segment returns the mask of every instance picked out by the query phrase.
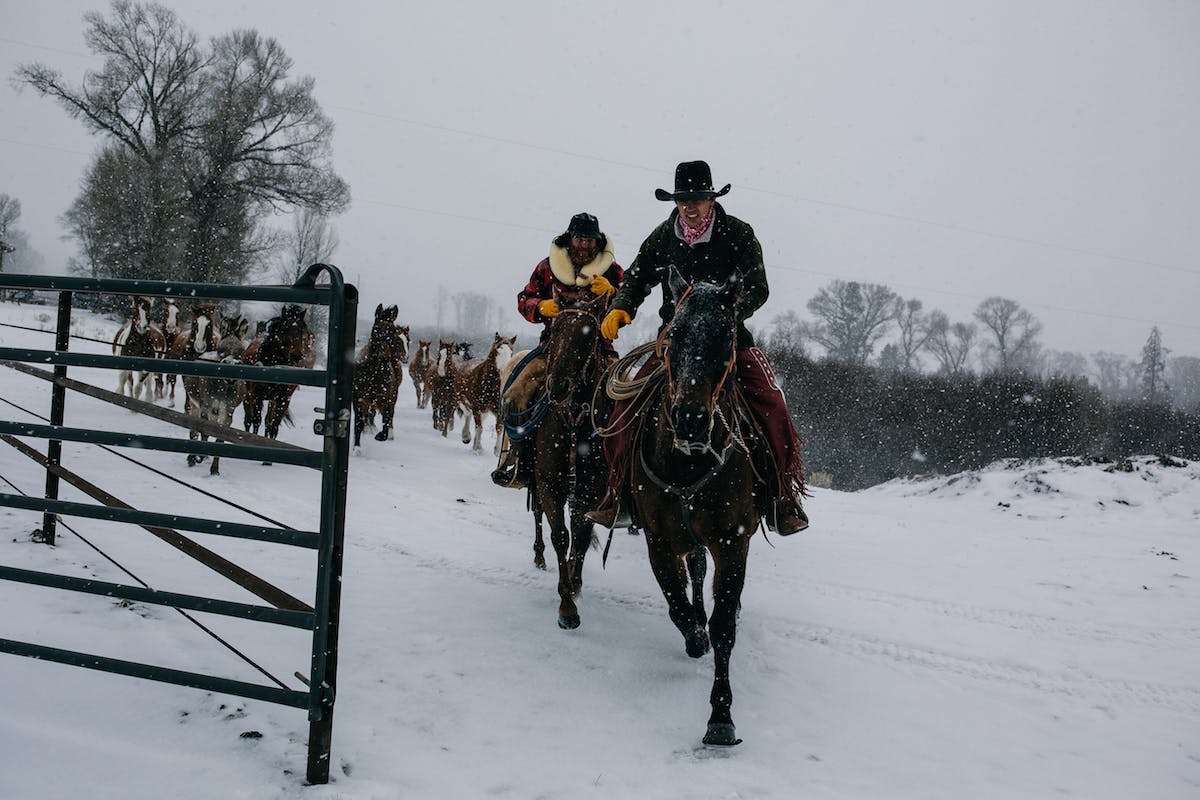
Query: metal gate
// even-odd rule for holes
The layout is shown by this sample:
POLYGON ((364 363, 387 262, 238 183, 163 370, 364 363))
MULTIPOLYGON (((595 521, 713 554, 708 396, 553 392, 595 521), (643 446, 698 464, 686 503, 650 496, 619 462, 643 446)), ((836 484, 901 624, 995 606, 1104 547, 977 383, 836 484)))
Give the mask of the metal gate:
POLYGON ((0 438, 39 463, 45 470, 45 497, 0 493, 0 506, 44 512, 40 538, 53 544, 58 516, 74 516, 137 524, 252 591, 270 605, 257 605, 21 569, 0 564, 0 579, 299 628, 312 631, 311 664, 304 692, 0 638, 0 652, 20 655, 307 709, 309 721, 307 780, 312 783, 328 783, 335 695, 352 378, 358 289, 345 283, 337 267, 314 263, 292 287, 249 286, 8 274, 0 273, 0 288, 59 292, 55 350, 40 350, 0 347, 0 364, 51 382, 50 425, 0 420, 0 438), (183 360, 167 362, 176 374, 325 387, 325 401, 312 427, 324 442, 319 452, 235 431, 145 402, 126 398, 67 377, 68 366, 163 372, 162 360, 69 352, 69 329, 75 292, 188 299, 263 301, 328 306, 327 369, 274 366, 270 367, 183 360), (319 530, 305 531, 137 510, 75 474, 61 463, 62 441, 277 462, 321 470, 319 530), (311 607, 181 535, 180 530, 236 537, 317 550, 314 601, 311 607), (227 441, 211 442, 64 426, 68 389, 116 403, 184 427, 195 428, 227 441), (59 481, 65 480, 99 501, 99 505, 58 500, 59 481), (45 455, 20 441, 15 436, 47 439, 45 455), (52 364, 53 374, 31 364, 52 364))

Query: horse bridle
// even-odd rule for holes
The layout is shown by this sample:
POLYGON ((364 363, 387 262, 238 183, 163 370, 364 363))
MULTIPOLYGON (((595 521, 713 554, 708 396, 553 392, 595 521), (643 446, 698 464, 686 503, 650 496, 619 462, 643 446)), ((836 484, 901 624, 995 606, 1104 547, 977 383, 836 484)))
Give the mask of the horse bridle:
MULTIPOLYGON (((549 404, 561 407, 565 404, 568 411, 578 387, 573 376, 568 382, 569 389, 564 399, 556 400, 550 397, 550 381, 546 380, 546 396, 549 404)), ((600 348, 597 342, 589 351, 582 367, 577 374, 581 377, 589 375, 597 362, 596 358, 600 348)), ((568 314, 583 314, 591 317, 597 331, 600 329, 600 319, 596 313, 587 308, 567 307, 560 309, 559 315, 568 314)), ((580 417, 568 414, 571 418, 573 425, 577 425, 581 416, 589 411, 590 407, 588 403, 584 403, 580 411, 580 417)))
MULTIPOLYGON (((716 456, 716 449, 712 446, 711 437, 715 419, 720 415, 725 423, 728 433, 728 437, 722 449, 719 459, 722 465, 733 437, 733 428, 720 412, 718 404, 726 383, 736 364, 736 329, 730 339, 730 354, 723 371, 713 390, 704 400, 705 408, 709 415, 709 441, 697 446, 696 451, 700 453, 711 452, 716 456)), ((664 408, 669 407, 676 394, 676 386, 671 366, 670 351, 667 341, 671 329, 684 300, 691 294, 693 288, 690 284, 676 302, 671 324, 666 325, 660 333, 656 345, 656 353, 664 365, 667 380, 665 386, 667 393, 664 408)), ((676 448, 690 455, 692 451, 691 447, 680 447, 678 434, 669 410, 665 415, 674 439, 676 448)))

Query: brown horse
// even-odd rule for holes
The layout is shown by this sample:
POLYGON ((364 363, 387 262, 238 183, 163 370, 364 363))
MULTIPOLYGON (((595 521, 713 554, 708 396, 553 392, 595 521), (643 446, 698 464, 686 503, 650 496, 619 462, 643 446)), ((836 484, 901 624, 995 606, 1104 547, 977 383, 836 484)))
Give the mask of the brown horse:
MULTIPOLYGON (((186 413, 197 418, 215 422, 227 427, 231 426, 235 409, 242 403, 245 390, 245 382, 239 379, 193 376, 184 376, 185 400, 186 413)), ((233 364, 241 363, 245 348, 244 338, 248 330, 249 322, 239 316, 232 318, 222 318, 218 323, 221 329, 220 336, 215 349, 198 355, 198 359, 218 361, 233 364)), ((206 456, 197 454, 188 454, 187 465, 192 466, 202 463, 206 456)), ((208 437, 206 433, 194 429, 189 431, 189 438, 207 441, 208 437)), ((219 475, 220 456, 214 456, 210 468, 210 475, 219 475)))
POLYGON ((355 366, 353 386, 354 446, 359 448, 362 431, 378 409, 382 419, 382 427, 375 437, 376 441, 385 441, 391 438, 394 414, 402 371, 398 365, 404 363, 399 354, 406 348, 406 342, 401 338, 400 329, 394 323, 399 310, 395 305, 385 308, 380 303, 375 310, 374 322, 367 342, 355 366))
MULTIPOLYGON (((162 358, 165 351, 165 339, 160 329, 150 321, 151 299, 143 296, 135 296, 132 300, 130 316, 119 329, 113 340, 112 349, 114 355, 120 355, 129 357, 162 358)), ((127 386, 130 398, 139 399, 144 390, 147 400, 151 400, 151 386, 146 384, 151 372, 140 369, 135 376, 133 370, 120 370, 118 380, 118 394, 124 394, 127 386)))
POLYGON ((575 598, 581 590, 584 558, 594 539, 593 524, 583 516, 598 505, 606 486, 608 468, 593 424, 590 404, 596 387, 608 364, 601 347, 600 321, 607 306, 607 296, 595 296, 585 290, 580 295, 558 295, 560 313, 554 319, 544 346, 547 367, 545 393, 548 406, 534 434, 534 475, 531 489, 535 526, 540 534, 539 514, 544 515, 550 529, 551 544, 557 556, 559 605, 558 625, 570 630, 581 625, 575 598))
MULTIPOLYGON (((160 321, 160 327, 168 345, 173 343, 181 331, 181 310, 174 298, 162 298, 162 315, 160 321)), ((176 373, 157 373, 155 377, 155 399, 167 399, 170 406, 174 407, 177 377, 176 373)))
POLYGON ((425 376, 432 362, 430 355, 431 340, 419 340, 417 349, 408 368, 409 374, 416 393, 417 403, 417 408, 422 409, 427 406, 429 398, 425 383, 425 376))
POLYGON ((436 354, 425 374, 425 385, 432 411, 433 427, 445 437, 453 426, 457 407, 457 401, 454 394, 455 377, 458 366, 453 354, 457 343, 451 339, 440 339, 436 354))
MULTIPOLYGON (((263 334, 248 345, 243 356, 244 363, 265 366, 283 366, 311 368, 315 362, 314 337, 305 320, 306 310, 300 305, 289 304, 282 307, 280 315, 269 320, 263 334)), ((257 434, 261 425, 267 438, 277 439, 281 422, 291 419, 288 410, 291 398, 298 385, 294 384, 248 382, 243 403, 245 431, 257 434), (263 418, 264 404, 266 408, 265 425, 263 418)))
POLYGON ((502 438, 502 421, 499 411, 501 388, 501 372, 511 358, 516 337, 502 337, 497 331, 484 359, 471 367, 459 371, 456 376, 455 393, 464 416, 462 435, 463 443, 471 442, 471 424, 474 420, 475 432, 472 450, 477 453, 482 452, 482 422, 484 414, 489 413, 494 416, 496 437, 493 455, 499 456, 502 438))
POLYGON ((755 473, 741 426, 734 379, 738 293, 736 284, 685 283, 673 273, 670 279, 671 292, 679 299, 673 320, 659 340, 665 371, 657 406, 648 409, 645 427, 633 444, 631 494, 634 512, 645 532, 650 564, 668 605, 669 617, 683 635, 687 654, 695 659, 714 649, 714 678, 710 698, 712 710, 703 741, 707 744, 730 745, 738 744, 730 711, 732 701, 729 668, 751 537, 762 519, 755 500, 755 473), (702 590, 706 563, 701 548, 706 549, 714 564, 712 618, 706 619, 702 590), (686 596, 690 573, 692 600, 686 596))

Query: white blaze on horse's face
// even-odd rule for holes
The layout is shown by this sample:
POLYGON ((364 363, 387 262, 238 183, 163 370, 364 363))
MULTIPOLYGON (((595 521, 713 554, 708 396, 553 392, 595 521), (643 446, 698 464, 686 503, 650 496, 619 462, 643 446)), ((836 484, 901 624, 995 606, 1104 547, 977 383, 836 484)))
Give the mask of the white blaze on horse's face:
POLYGON ((165 330, 169 333, 176 333, 178 330, 178 307, 175 303, 169 302, 165 302, 165 330))
POLYGON ((410 343, 408 335, 402 331, 397 335, 402 347, 401 356, 406 361, 409 353, 410 343))
POLYGON ((197 353, 204 354, 207 350, 207 330, 210 323, 209 316, 201 315, 196 318, 197 331, 193 347, 197 353))
POLYGON ((502 370, 508 363, 511 359, 513 353, 511 345, 506 341, 497 346, 495 360, 495 364, 498 370, 502 370))
POLYGON ((437 369, 438 375, 444 377, 446 374, 446 367, 450 352, 449 348, 439 348, 438 354, 437 369))
POLYGON ((135 322, 136 331, 141 334, 146 332, 148 325, 148 317, 146 307, 145 305, 139 303, 136 307, 135 322))

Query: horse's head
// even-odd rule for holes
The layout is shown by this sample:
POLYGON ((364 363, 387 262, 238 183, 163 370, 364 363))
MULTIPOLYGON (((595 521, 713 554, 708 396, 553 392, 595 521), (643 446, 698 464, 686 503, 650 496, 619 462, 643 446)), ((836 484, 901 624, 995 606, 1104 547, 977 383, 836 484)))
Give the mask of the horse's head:
POLYGON ((699 282, 689 285, 673 272, 669 288, 678 300, 672 321, 664 331, 660 343, 668 380, 668 412, 675 435, 675 448, 687 453, 710 450, 716 404, 723 390, 733 385, 731 379, 736 357, 737 312, 739 285, 737 281, 721 284, 699 282))
POLYGON ((139 334, 145 334, 149 326, 152 302, 150 298, 142 296, 134 296, 132 302, 131 319, 132 325, 132 329, 139 334))
POLYGON ((229 337, 233 337, 244 342, 247 336, 249 329, 249 321, 241 315, 231 317, 222 317, 219 321, 219 327, 220 337, 223 347, 223 340, 229 337))
POLYGON ((264 364, 295 366, 307 361, 311 355, 313 336, 306 322, 306 310, 302 305, 288 304, 282 308, 280 315, 268 321, 263 345, 259 352, 260 358, 264 364))
POLYGON ((457 347, 457 342, 452 339, 440 339, 438 348, 436 354, 433 359, 439 375, 445 375, 448 368, 453 368, 453 355, 457 347))
POLYGON ((512 357, 516 336, 505 337, 501 336, 499 332, 494 333, 494 339, 489 349, 487 360, 493 360, 498 371, 502 371, 512 357))
POLYGON ((373 356, 390 360, 394 360, 399 356, 401 345, 397 327, 394 323, 398 313, 398 307, 393 305, 386 308, 379 304, 375 311, 374 320, 368 342, 367 350, 373 356))
POLYGON ((190 333, 193 357, 199 357, 216 351, 220 337, 220 320, 216 305, 211 303, 199 303, 192 306, 192 317, 190 333))
POLYGON ((171 336, 179 332, 179 306, 173 298, 163 298, 162 311, 163 317, 162 325, 164 333, 171 336))
POLYGON ((428 364, 430 360, 430 348, 433 340, 418 340, 418 347, 413 359, 416 362, 428 364))
POLYGON ((395 325, 395 335, 398 345, 396 357, 400 362, 408 362, 410 353, 410 326, 406 325, 395 325))
POLYGON ((553 319, 545 345, 547 390, 552 401, 569 400, 578 387, 587 385, 596 378, 597 369, 604 366, 599 354, 601 341, 600 324, 608 304, 608 296, 595 295, 586 289, 562 291, 555 289, 554 298, 559 303, 560 313, 553 319))

